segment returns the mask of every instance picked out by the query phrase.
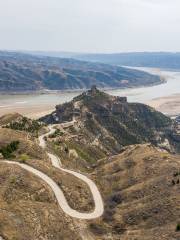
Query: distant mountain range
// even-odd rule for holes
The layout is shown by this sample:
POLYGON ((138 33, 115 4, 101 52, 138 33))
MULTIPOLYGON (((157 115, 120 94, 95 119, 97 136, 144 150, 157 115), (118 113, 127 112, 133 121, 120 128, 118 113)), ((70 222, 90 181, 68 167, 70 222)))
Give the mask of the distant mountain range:
POLYGON ((143 72, 122 67, 99 63, 94 63, 85 61, 81 61, 69 58, 50 57, 44 56, 40 56, 18 52, 10 52, 0 51, 0 92, 36 91, 47 89, 50 90, 59 90, 82 89, 87 89, 94 85, 96 85, 101 88, 117 88, 134 87, 151 85, 160 83, 161 81, 160 77, 143 72))
POLYGON ((100 62, 108 64, 119 65, 129 66, 138 67, 147 67, 160 68, 165 69, 180 70, 180 53, 162 52, 140 52, 134 53, 136 52, 128 53, 106 54, 86 54, 76 55, 75 58, 82 60, 97 62, 100 62))
POLYGON ((166 69, 173 70, 180 70, 180 52, 137 52, 121 53, 103 54, 105 53, 99 54, 82 53, 64 52, 48 52, 34 51, 32 52, 26 52, 29 53, 39 56, 48 56, 55 57, 68 58, 72 58, 85 61, 98 62, 107 64, 118 65, 130 66, 137 67, 149 67, 166 69))

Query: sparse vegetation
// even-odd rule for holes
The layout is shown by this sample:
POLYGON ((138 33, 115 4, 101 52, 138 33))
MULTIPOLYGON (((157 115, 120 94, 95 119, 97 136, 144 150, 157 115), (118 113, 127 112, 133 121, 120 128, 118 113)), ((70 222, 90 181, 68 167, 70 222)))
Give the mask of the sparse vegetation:
POLYGON ((94 234, 99 235, 107 234, 107 232, 105 228, 103 228, 103 226, 99 224, 97 224, 91 223, 89 227, 90 227, 91 230, 94 234))
POLYGON ((180 176, 180 171, 178 171, 174 173, 173 176, 176 177, 180 176))
POLYGON ((15 175, 11 176, 9 180, 11 184, 14 184, 12 185, 16 184, 17 180, 17 176, 13 176, 15 175))
POLYGON ((5 146, 0 149, 0 153, 2 153, 3 157, 7 159, 15 157, 13 155, 13 153, 18 149, 19 141, 12 141, 11 143, 5 146))
POLYGON ((19 160, 21 163, 25 163, 29 160, 29 156, 27 154, 23 154, 19 156, 19 160))
POLYGON ((63 132, 62 132, 58 129, 56 129, 54 133, 49 135, 48 137, 51 138, 55 138, 59 136, 63 136, 63 132))
POLYGON ((180 175, 180 171, 178 171, 173 174, 172 185, 174 186, 180 184, 180 177, 179 179, 180 175))
POLYGON ((22 117, 22 118, 16 121, 13 121, 6 125, 5 127, 8 128, 21 131, 25 131, 31 133, 33 133, 37 138, 38 134, 38 131, 41 129, 42 125, 41 123, 35 120, 32 120, 25 117, 22 117))
MULTIPOLYGON (((6 164, 1 164, 0 171, 0 208, 3 209, 0 213, 0 240, 2 236, 2 238, 8 240, 17 239, 15 240, 26 239, 26 240, 33 239, 37 239, 46 238, 47 234, 49 240, 57 240, 62 239, 75 240, 79 240, 78 234, 72 230, 71 226, 71 219, 63 216, 63 213, 55 203, 55 199, 51 191, 46 184, 45 184, 32 174, 28 173, 22 169, 15 166, 11 167, 10 165, 6 164), (46 217, 49 212, 51 217, 46 217)), ((58 180, 59 175, 56 170, 55 173, 58 180)), ((76 182, 76 180, 72 183, 76 182)))
POLYGON ((176 231, 179 232, 180 230, 180 223, 178 223, 176 227, 176 231))
MULTIPOLYGON (((87 174, 97 185, 101 193, 105 207, 103 217, 87 222, 88 230, 92 232, 95 239, 103 240, 106 235, 112 239, 125 239, 132 235, 133 239, 145 240, 144 236, 148 236, 148 240, 156 233, 165 236, 164 240, 170 240, 172 233, 176 236, 180 230, 178 208, 179 163, 178 155, 172 155, 153 146, 152 142, 156 144, 159 138, 164 139, 172 123, 170 119, 148 107, 141 104, 131 104, 98 91, 94 99, 89 90, 89 95, 85 100, 82 94, 78 100, 80 104, 76 104, 76 117, 79 113, 79 118, 70 128, 66 127, 63 132, 57 129, 50 137, 46 137, 48 151, 60 156, 64 168, 76 169, 87 174), (144 144, 130 145, 133 143, 141 143, 148 142, 144 144)), ((4 166, 0 170, 0 193, 0 201, 8 209, 0 219, 9 224, 4 216, 9 217, 8 210, 20 217, 20 226, 33 230, 34 224, 33 217, 38 224, 38 230, 35 234, 40 232, 43 238, 45 233, 53 232, 52 239, 76 239, 65 235, 58 235, 62 233, 61 225, 66 231, 66 226, 54 223, 61 221, 66 222, 66 217, 71 225, 72 221, 58 211, 52 193, 48 192, 45 185, 34 176, 17 167, 4 166), (50 210, 52 218, 47 217, 50 210), (4 171, 9 180, 3 175, 4 171), (23 220, 29 224, 22 224, 23 220), (9 208, 8 203, 13 203, 9 208)), ((70 206, 74 209, 81 212, 91 212, 94 208, 93 198, 86 184, 69 174, 63 173, 52 167, 47 155, 43 155, 43 150, 38 145, 34 137, 27 130, 26 120, 19 121, 15 120, 12 129, 1 129, 1 146, 0 152, 12 158, 14 154, 19 162, 28 164, 45 173, 57 183, 64 193, 70 206), (20 147, 17 142, 16 138, 20 140, 20 147), (24 132, 15 131, 20 129, 24 132)), ((56 107, 58 117, 62 120, 72 121, 72 114, 74 110, 74 101, 56 107)), ((38 126, 33 123, 33 132, 37 132, 38 126)), ((25 236, 21 239, 35 239, 34 234, 31 238, 25 236)), ((15 232, 20 230, 16 228, 15 232)))
POLYGON ((102 221, 95 221, 103 227, 105 225, 105 229, 112 234, 112 239, 126 239, 127 230, 130 234, 133 233, 133 239, 147 239, 144 237, 148 235, 148 239, 153 239, 155 233, 160 235, 163 233, 165 237, 165 240, 171 239, 174 230, 175 234, 174 238, 176 239, 176 225, 172 226, 172 220, 178 222, 179 220, 179 202, 178 187, 169 187, 169 179, 172 181, 171 177, 174 176, 174 184, 176 185, 179 178, 178 170, 173 173, 174 169, 177 169, 177 164, 179 161, 179 156, 168 154, 170 153, 162 153, 159 149, 147 144, 123 148, 125 149, 121 154, 107 160, 96 166, 94 173, 96 174, 96 180, 99 184, 104 197, 105 209, 102 219, 102 221), (164 156, 166 156, 172 161, 164 162, 164 156), (157 229, 158 224, 161 224, 161 228, 157 229), (133 231, 134 228, 139 231, 133 231), (169 226, 173 227, 170 230, 169 226))
MULTIPOLYGON (((95 144, 107 152, 112 154, 119 153, 124 146, 149 142, 156 146, 162 144, 167 139, 170 145, 169 150, 174 150, 174 148, 179 152, 177 143, 172 138, 174 122, 168 117, 146 105, 137 103, 128 103, 126 98, 115 97, 107 94, 95 88, 92 89, 76 97, 70 102, 56 106, 56 111, 40 119, 43 121, 50 124, 58 122, 53 116, 55 115, 59 122, 67 121, 71 121, 73 114, 77 117, 82 126, 80 130, 72 129, 70 130, 75 134, 82 134, 86 139, 89 146, 96 138, 95 144), (80 109, 74 106, 80 102, 80 109)), ((55 138, 58 133, 51 135, 55 138)), ((82 155, 81 151, 79 151, 78 155, 82 155)), ((89 156, 82 156, 87 158, 89 156)))

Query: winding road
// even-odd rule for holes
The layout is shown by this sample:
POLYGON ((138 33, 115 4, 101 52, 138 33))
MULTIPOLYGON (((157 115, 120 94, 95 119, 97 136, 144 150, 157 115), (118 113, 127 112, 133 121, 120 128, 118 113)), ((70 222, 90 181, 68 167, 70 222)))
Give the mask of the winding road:
MULTIPOLYGON (((83 174, 70 170, 62 168, 62 165, 60 159, 56 156, 52 154, 47 152, 48 155, 51 160, 52 164, 52 166, 62 171, 72 175, 76 177, 85 182, 88 186, 92 194, 94 201, 95 207, 93 212, 87 213, 82 213, 75 210, 70 207, 65 197, 63 192, 57 184, 49 177, 45 174, 38 170, 26 164, 18 163, 20 162, 6 161, 0 161, 2 162, 13 165, 17 165, 22 168, 32 173, 40 178, 48 184, 51 188, 54 193, 57 200, 58 204, 65 213, 70 216, 74 218, 83 219, 94 219, 99 217, 103 215, 104 210, 104 206, 102 198, 100 193, 95 183, 83 174)), ((39 137, 39 146, 40 146, 45 149, 46 145, 44 138, 55 132, 55 129, 50 124, 49 128, 49 132, 39 137)))

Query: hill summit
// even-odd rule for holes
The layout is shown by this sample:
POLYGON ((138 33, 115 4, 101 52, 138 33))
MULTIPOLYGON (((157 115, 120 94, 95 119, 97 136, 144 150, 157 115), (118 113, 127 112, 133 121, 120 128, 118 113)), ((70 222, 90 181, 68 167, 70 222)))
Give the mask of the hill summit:
POLYGON ((152 108, 146 105, 138 103, 128 103, 127 98, 126 97, 112 96, 97 89, 95 85, 91 89, 76 97, 70 102, 56 106, 56 110, 51 114, 40 119, 49 124, 53 124, 58 123, 74 121, 74 132, 86 135, 89 143, 96 140, 101 147, 107 149, 112 153, 119 152, 122 148, 124 146, 149 142, 167 149, 170 150, 175 151, 179 143, 173 139, 175 132, 175 124, 171 119, 152 108))

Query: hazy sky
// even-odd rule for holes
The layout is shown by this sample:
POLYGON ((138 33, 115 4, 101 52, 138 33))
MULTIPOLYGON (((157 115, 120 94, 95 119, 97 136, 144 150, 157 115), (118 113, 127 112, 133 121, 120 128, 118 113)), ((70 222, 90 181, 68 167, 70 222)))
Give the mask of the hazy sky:
POLYGON ((142 51, 180 51, 180 0, 0 0, 0 49, 23 50, 43 50, 87 52, 107 52, 142 51))

